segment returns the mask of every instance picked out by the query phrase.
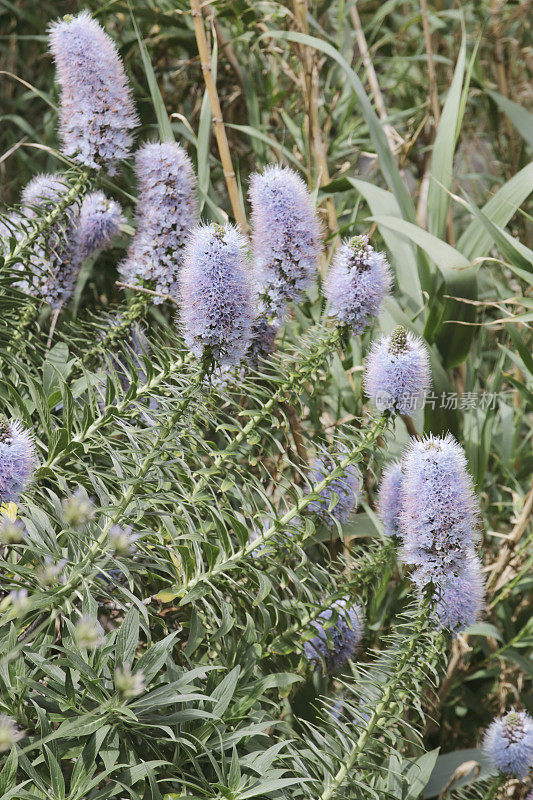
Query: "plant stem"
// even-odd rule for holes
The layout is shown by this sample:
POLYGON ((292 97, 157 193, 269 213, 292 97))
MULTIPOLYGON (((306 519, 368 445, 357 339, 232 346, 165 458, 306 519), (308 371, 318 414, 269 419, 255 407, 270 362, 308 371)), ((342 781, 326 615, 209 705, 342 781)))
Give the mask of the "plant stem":
POLYGON ((87 351, 83 359, 86 365, 90 366, 94 364, 100 354, 113 346, 116 342, 120 340, 132 324, 144 315, 148 306, 148 299, 141 293, 132 302, 120 317, 116 325, 110 327, 108 331, 97 344, 87 351))
POLYGON ((366 746, 378 723, 386 711, 392 700, 396 689, 401 682, 405 672, 411 667, 411 662, 416 653, 421 636, 427 626, 429 613, 429 605, 426 600, 423 605, 417 619, 413 633, 395 668, 393 676, 384 689, 380 700, 375 707, 363 731, 355 743, 342 767, 338 771, 333 780, 320 796, 318 800, 331 800, 344 782, 355 765, 359 757, 365 750, 366 746))
POLYGON ((223 562, 216 565, 208 572, 198 575, 187 582, 177 593, 184 596, 201 582, 211 582, 215 576, 234 566, 247 558, 294 520, 313 501, 314 494, 319 493, 325 489, 334 481, 343 475, 347 467, 360 461, 362 454, 373 445, 385 429, 389 418, 388 414, 382 414, 372 425, 356 447, 320 482, 314 485, 312 493, 302 496, 289 511, 282 516, 273 521, 271 525, 252 541, 238 550, 223 562))
POLYGON ((428 15, 428 9, 427 0, 420 0, 421 11, 426 53, 429 83, 430 87, 430 99, 433 113, 435 128, 438 124, 440 119, 440 108, 437 85, 435 65, 434 62, 432 41, 428 15))
POLYGON ((16 244, 12 251, 8 252, 4 258, 4 267, 18 262, 25 251, 26 251, 33 245, 40 235, 62 215, 80 193, 81 189, 88 180, 90 174, 88 168, 82 168, 79 172, 78 177, 71 187, 61 198, 52 211, 32 222, 31 230, 16 244))
POLYGON ((363 30, 356 3, 350 6, 350 13, 355 32, 360 55, 367 74, 368 82, 374 98, 374 102, 379 116, 383 124, 383 129, 389 144, 391 152, 395 153, 395 142, 392 128, 387 121, 388 115, 372 61, 365 35, 363 30))
POLYGON ((190 0, 190 4, 198 50, 205 84, 209 99, 217 143, 229 196, 234 217, 243 233, 247 231, 247 223, 243 205, 241 199, 232 162, 215 80, 212 72, 211 61, 207 39, 205 32, 200 0, 190 0))
POLYGON ((208 372, 210 366, 208 360, 204 359, 203 363, 190 387, 186 397, 184 397, 165 425, 160 431, 150 451, 143 461, 135 477, 121 499, 114 508, 114 513, 108 519, 100 535, 94 542, 84 558, 80 571, 66 582, 56 594, 55 600, 61 600, 65 595, 69 595, 82 581, 84 569, 92 563, 107 541, 110 529, 119 522, 127 510, 130 503, 134 496, 137 486, 143 482, 159 453, 159 449, 189 405, 193 398, 195 392, 202 383, 204 378, 208 372))
MULTIPOLYGON (((317 51, 302 44, 300 50, 305 73, 303 82, 304 96, 308 111, 309 136, 313 149, 316 162, 319 168, 319 185, 327 185, 330 181, 330 177, 327 159, 327 150, 323 139, 318 112, 319 95, 318 86, 318 67, 315 61, 317 51)), ((307 18, 308 10, 308 0, 293 0, 294 15, 301 32, 308 35, 309 31, 307 18)), ((334 197, 330 196, 326 201, 326 206, 328 218, 328 227, 333 234, 338 233, 338 223, 335 206, 334 197)))
MULTIPOLYGON (((365 564, 360 567, 354 578, 349 581, 348 586, 350 591, 358 591, 370 580, 374 579, 375 575, 388 568, 389 564, 396 558, 396 546, 393 541, 389 541, 375 551, 365 564)), ((269 645, 269 649, 275 648, 276 643, 280 643, 291 636, 307 627, 327 609, 332 607, 337 601, 346 595, 346 588, 328 596, 326 601, 291 625, 284 631, 275 637, 269 645)))

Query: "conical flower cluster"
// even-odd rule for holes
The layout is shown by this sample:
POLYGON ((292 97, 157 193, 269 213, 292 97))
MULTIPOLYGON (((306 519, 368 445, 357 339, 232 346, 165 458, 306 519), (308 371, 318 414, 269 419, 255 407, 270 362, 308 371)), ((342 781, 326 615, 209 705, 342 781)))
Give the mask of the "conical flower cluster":
MULTIPOLYGON (((346 524, 357 507, 362 487, 362 477, 360 471, 356 465, 349 465, 340 476, 329 483, 327 487, 320 491, 320 499, 309 503, 306 510, 315 514, 327 525, 333 525, 333 518, 337 519, 341 524, 346 524)), ((326 456, 316 459, 311 466, 309 477, 311 488, 325 479, 335 469, 335 463, 330 457, 326 456)))
POLYGON ((198 213, 196 194, 196 179, 190 159, 184 149, 174 142, 144 144, 137 152, 135 162, 140 195, 136 213, 137 228, 125 261, 119 267, 123 279, 129 283, 141 283, 145 280, 152 289, 162 296, 155 299, 155 303, 162 303, 165 295, 176 295, 186 241, 197 223, 198 213))
POLYGON ((254 268, 257 272, 258 291, 268 314, 274 317, 283 317, 288 303, 298 302, 314 277, 317 270, 320 251, 321 231, 317 213, 307 188, 301 178, 292 169, 269 165, 261 174, 255 174, 250 180, 250 200, 252 208, 252 241, 254 268))
POLYGON ((132 130, 137 126, 138 122, 124 68, 114 43, 86 10, 74 17, 69 15, 53 23, 50 27, 50 47, 56 64, 58 80, 61 88, 60 109, 60 133, 64 147, 63 152, 83 164, 99 170, 104 165, 112 175, 119 161, 128 157, 133 141, 132 130))
POLYGON ((363 634, 363 614, 361 608, 357 605, 350 605, 347 597, 335 602, 331 607, 322 612, 312 624, 317 630, 316 635, 304 643, 304 650, 307 660, 314 664, 324 662, 327 670, 334 672, 343 667, 349 659, 353 657, 361 641, 363 634), (325 624, 333 618, 336 620, 329 625, 325 624))
POLYGON ((233 225, 199 225, 192 235, 186 248, 180 283, 181 320, 186 343, 197 356, 209 355, 221 364, 236 364, 243 358, 250 344, 251 328, 255 315, 250 273, 248 263, 246 241, 233 225))
MULTIPOLYGON (((85 197, 80 207, 75 201, 67 208, 63 218, 39 236, 28 259, 32 274, 20 280, 18 284, 21 290, 42 299, 54 308, 58 308, 70 298, 74 290, 79 271, 84 261, 109 244, 118 231, 122 218, 122 212, 119 204, 107 198, 102 192, 95 192, 85 197)), ((51 212, 62 199, 68 188, 58 175, 44 174, 36 177, 24 188, 22 195, 22 209, 26 220, 34 221, 42 215, 51 212)))
POLYGON ((420 405, 431 382, 431 377, 427 349, 422 340, 399 326, 390 335, 374 342, 368 355, 364 379, 364 390, 380 411, 389 411, 409 415, 420 405))
POLYGON ((478 522, 477 505, 463 450, 450 434, 443 438, 431 436, 412 442, 405 452, 401 464, 392 464, 384 472, 379 493, 378 510, 387 534, 399 534, 403 542, 402 559, 414 567, 413 580, 421 591, 430 584, 434 587, 436 604, 435 612, 441 625, 454 630, 466 627, 478 619, 483 605, 483 582, 480 563, 475 551, 478 522))
POLYGON ((21 494, 27 487, 31 479, 36 466, 36 460, 35 449, 32 434, 17 420, 8 420, 4 417, 0 422, 0 503, 17 502, 21 494))
POLYGON ((511 775, 523 780, 533 766, 533 720, 526 712, 513 710, 503 716, 495 719, 487 730, 483 742, 483 749, 486 756, 496 770, 504 774, 511 775))
POLYGON ((384 254, 376 251, 369 243, 367 235, 360 235, 342 243, 335 255, 332 265, 327 275, 324 290, 325 295, 330 304, 330 314, 339 325, 348 327, 355 334, 361 334, 372 319, 378 316, 382 301, 391 289, 392 279, 389 266, 384 254))

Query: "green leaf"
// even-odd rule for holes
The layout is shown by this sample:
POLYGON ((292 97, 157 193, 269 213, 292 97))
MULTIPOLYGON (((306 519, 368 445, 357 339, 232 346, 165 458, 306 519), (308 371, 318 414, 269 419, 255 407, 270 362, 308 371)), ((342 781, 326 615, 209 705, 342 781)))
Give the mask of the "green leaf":
POLYGON ((273 30, 262 34, 261 38, 272 38, 295 42, 315 49, 324 53, 337 62, 344 72, 349 83, 358 98, 362 113, 366 122, 378 156, 380 168, 389 187, 395 196, 404 218, 414 222, 416 217, 413 202, 402 179, 394 157, 391 151, 381 122, 376 114, 361 82, 356 74, 345 59, 332 45, 325 41, 302 33, 291 31, 273 30))
POLYGON ((133 606, 127 613, 119 629, 116 642, 116 659, 117 665, 125 666, 126 665, 131 666, 138 645, 140 620, 138 611, 133 606))
MULTIPOLYGON (((481 209, 484 216, 491 222, 498 226, 505 227, 520 206, 533 190, 533 162, 531 162, 505 183, 481 209)), ((494 241, 493 237, 486 229, 481 219, 474 219, 466 229, 457 242, 457 249, 463 253, 469 261, 487 255, 494 241)))
MULTIPOLYGON (((446 786, 457 769, 468 762, 476 762, 480 765, 481 769, 476 781, 482 780, 494 773, 490 765, 485 758, 481 748, 470 748, 452 752, 438 756, 430 779, 424 791, 423 798, 429 798, 438 797, 446 786)), ((464 786, 471 782, 475 773, 473 764, 472 769, 465 777, 458 780, 453 786, 457 788, 464 786)))
POLYGON ((156 78, 148 53, 142 38, 133 13, 130 7, 130 14, 138 42, 145 73, 147 79, 152 101, 158 124, 160 139, 163 141, 174 141, 175 139, 170 121, 156 78))
POLYGON ((431 178, 428 189, 427 204, 427 212, 428 228, 431 233, 440 238, 444 238, 446 231, 446 222, 450 198, 448 191, 451 187, 453 175, 453 161, 457 138, 457 134, 460 124, 461 98, 466 59, 466 40, 464 32, 453 78, 438 126, 433 149, 430 167, 430 174, 431 178))
POLYGON ((531 148, 533 148, 533 114, 524 108, 498 93, 489 89, 485 89, 485 92, 493 99, 508 118, 531 148))
POLYGON ((409 768, 406 773, 407 784, 409 788, 405 796, 405 800, 417 800, 428 782, 432 773, 439 754, 439 747, 433 750, 424 754, 415 761, 409 768))

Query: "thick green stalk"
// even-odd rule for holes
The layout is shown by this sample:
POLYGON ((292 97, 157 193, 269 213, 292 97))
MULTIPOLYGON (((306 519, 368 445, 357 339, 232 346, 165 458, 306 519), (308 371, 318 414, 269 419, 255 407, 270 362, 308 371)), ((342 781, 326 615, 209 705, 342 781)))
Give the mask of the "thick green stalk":
MULTIPOLYGON (((300 387, 303 382, 316 367, 323 357, 330 353, 337 342, 340 334, 338 327, 327 330, 327 335, 322 339, 302 358, 297 367, 280 385, 269 400, 253 418, 237 433, 229 446, 223 451, 215 456, 209 474, 201 477, 196 488, 197 492, 206 486, 212 477, 235 453, 238 448, 253 432, 259 423, 268 417, 277 404, 282 403, 290 392, 300 387)), ((163 371, 145 384, 138 387, 136 398, 150 395, 153 389, 158 387, 171 375, 177 373, 183 364, 183 361, 172 363, 168 370, 163 371)), ((86 441, 104 425, 110 418, 111 408, 106 410, 85 431, 73 437, 72 442, 81 443, 86 441)), ((132 398, 120 402, 112 407, 113 415, 119 414, 124 410, 131 406, 132 398)), ((53 468, 63 457, 65 451, 61 451, 43 465, 48 469, 53 468)))
MULTIPOLYGON (((370 448, 384 431, 389 416, 386 412, 376 420, 362 437, 358 445, 320 482, 314 485, 312 493, 302 496, 294 506, 282 516, 273 521, 272 525, 244 547, 238 550, 223 562, 214 566, 211 570, 193 578, 177 590, 175 596, 184 596, 200 583, 205 582, 211 582, 216 576, 246 559, 255 551, 270 540, 282 529, 291 523, 311 503, 315 501, 315 495, 327 488, 334 481, 343 475, 347 467, 358 462, 363 452, 370 448)), ((167 591, 164 596, 169 596, 167 591)))
POLYGON ((87 351, 82 360, 87 366, 92 366, 101 354, 112 347, 121 340, 133 323, 143 317, 148 307, 149 302, 145 296, 141 295, 136 297, 120 317, 115 325, 111 325, 108 331, 97 344, 87 351))
POLYGON ((101 551, 107 541, 111 528, 120 522, 135 494, 136 488, 143 482, 159 453, 159 449, 183 414, 192 400, 195 392, 201 384, 210 367, 208 362, 205 358, 196 377, 190 386, 187 396, 183 398, 178 407, 171 416, 166 424, 160 431, 150 451, 143 461, 134 479, 114 509, 114 513, 109 517, 99 536, 87 552, 78 570, 59 590, 51 600, 50 607, 56 607, 77 588, 82 581, 85 570, 89 567, 101 551))
POLYGON ((367 745, 380 721, 385 715, 394 698, 397 687, 401 685, 402 680, 406 671, 417 665, 412 662, 417 653, 419 642, 427 626, 430 609, 430 604, 427 600, 423 605, 418 616, 413 632, 395 668, 392 678, 385 686, 380 700, 374 708, 363 731, 358 738, 345 761, 329 785, 320 796, 318 800, 332 800, 356 764, 358 759, 365 751, 367 745))
MULTIPOLYGON (((367 562, 361 566, 354 577, 346 584, 351 590, 359 591, 368 581, 372 579, 383 570, 387 569, 396 557, 396 543, 391 539, 374 552, 367 562)), ((325 602, 311 612, 305 615, 272 640, 269 646, 272 650, 276 650, 276 644, 281 643, 289 637, 305 629, 327 609, 333 607, 337 601, 346 595, 346 588, 329 596, 325 602)))
POLYGON ((32 221, 32 228, 15 246, 12 250, 4 256, 4 267, 18 262, 26 251, 32 247, 42 233, 54 224, 57 219, 61 217, 66 210, 79 195, 85 183, 88 182, 90 171, 86 168, 82 168, 79 172, 78 177, 69 190, 64 194, 59 202, 49 213, 38 218, 32 221))

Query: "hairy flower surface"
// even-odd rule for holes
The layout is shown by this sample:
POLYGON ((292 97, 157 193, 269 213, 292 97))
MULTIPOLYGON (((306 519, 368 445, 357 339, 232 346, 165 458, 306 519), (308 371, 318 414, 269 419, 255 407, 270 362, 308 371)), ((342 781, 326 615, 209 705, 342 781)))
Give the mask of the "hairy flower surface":
POLYGON ((119 204, 107 198, 103 192, 97 191, 86 196, 82 203, 77 221, 75 237, 76 258, 80 265, 85 260, 106 247, 118 232, 122 219, 122 210, 119 204))
POLYGON ((186 248, 180 284, 181 318, 186 343, 196 355, 208 354, 221 364, 235 364, 244 356, 250 343, 251 327, 254 316, 253 297, 245 240, 234 226, 228 225, 222 226, 213 224, 198 226, 191 237, 186 248))
POLYGON ((359 606, 355 605, 349 606, 347 597, 335 602, 331 607, 322 612, 312 624, 317 630, 317 634, 311 639, 305 642, 304 651, 308 660, 313 663, 324 661, 328 671, 335 671, 342 667, 355 653, 363 635, 363 615, 359 606), (333 618, 336 620, 329 625, 324 624, 333 618))
POLYGON ((463 449, 449 433, 444 437, 429 436, 410 443, 402 461, 403 477, 401 499, 400 527, 404 546, 403 555, 405 562, 416 565, 415 579, 420 586, 432 581, 436 582, 441 575, 447 575, 451 569, 462 566, 465 554, 470 552, 475 541, 478 518, 476 500, 463 449))
POLYGON ((110 174, 116 173, 116 163, 129 156, 133 140, 132 131, 138 122, 123 65, 113 41, 86 10, 75 16, 68 15, 50 25, 50 47, 56 64, 58 80, 61 88, 60 107, 60 134, 63 141, 63 153, 82 163, 96 169, 106 166, 110 174))
POLYGON ((321 231, 317 213, 305 183, 293 170, 275 165, 267 167, 261 174, 253 175, 250 182, 250 200, 252 208, 252 235, 254 266, 257 271, 259 292, 269 315, 281 317, 285 312, 287 303, 300 301, 303 292, 310 284, 317 270, 320 251, 321 231))
MULTIPOLYGON (((184 250, 187 240, 198 220, 198 210, 196 196, 196 179, 190 159, 184 149, 174 142, 144 144, 136 154, 136 171, 140 194, 136 215, 137 228, 126 258, 119 268, 123 279, 128 283, 148 281, 153 289, 162 295, 176 295, 184 250)), ((156 298, 156 303, 164 300, 156 298)))
MULTIPOLYGON (((106 246, 117 232, 122 217, 120 206, 112 200, 108 200, 102 192, 95 192, 85 197, 79 209, 75 201, 66 210, 63 218, 37 238, 28 261, 31 271, 31 278, 23 278, 17 283, 21 290, 42 299, 54 308, 58 308, 69 299, 74 290, 79 272, 84 260, 106 246)), ((44 214, 51 212, 69 188, 58 175, 42 174, 31 180, 22 192, 22 205, 26 219, 31 221, 44 214)))
POLYGON ((132 698, 141 695, 145 689, 144 676, 142 671, 138 670, 132 674, 130 667, 126 665, 122 668, 115 669, 115 686, 120 695, 125 698, 132 698))
POLYGON ((83 527, 93 520, 95 516, 95 509, 94 504, 83 489, 79 488, 74 494, 62 501, 62 508, 64 520, 67 525, 74 527, 83 527))
POLYGON ((398 326, 391 335, 374 342, 368 355, 364 379, 364 390, 381 412, 387 410, 409 415, 418 407, 431 383, 431 377, 427 349, 420 338, 398 326))
POLYGON ((526 712, 513 710, 503 716, 495 719, 486 731, 483 743, 483 749, 491 764, 501 773, 512 775, 523 780, 533 765, 533 720, 526 712))
POLYGON ((29 484, 36 466, 35 449, 32 434, 17 420, 8 420, 4 417, 0 422, 0 503, 17 502, 21 494, 29 484))
MULTIPOLYGON (((335 479, 319 493, 321 500, 313 501, 308 505, 308 511, 317 515, 327 524, 332 525, 332 517, 336 518, 343 525, 349 520, 350 516, 357 506, 362 486, 362 479, 360 471, 356 465, 349 465, 341 476, 335 479), (331 502, 335 502, 334 507, 329 510, 331 502)), ((309 477, 310 483, 313 485, 323 481, 335 468, 335 462, 327 456, 316 459, 311 466, 309 477)))
POLYGON ((401 465, 398 461, 394 461, 386 466, 383 471, 378 494, 378 514, 384 525, 384 533, 388 536, 398 536, 400 532, 401 489, 402 481, 402 472, 401 465))
POLYGON ((354 334, 360 334, 373 318, 377 317, 382 300, 390 290, 392 281, 389 265, 384 254, 376 251, 369 243, 367 235, 361 235, 344 242, 338 249, 326 278, 324 290, 326 297, 330 304, 330 314, 339 325, 349 327, 354 334))
POLYGON ((483 609, 484 599, 484 585, 480 560, 473 549, 465 554, 462 564, 455 571, 451 570, 436 581, 434 591, 436 602, 434 614, 439 626, 457 632, 473 624, 479 620, 483 609))
POLYGON ((92 617, 88 615, 83 615, 76 624, 74 632, 74 636, 77 646, 84 649, 93 649, 102 645, 105 639, 104 631, 96 617, 92 617))
POLYGON ((0 717, 0 752, 5 752, 9 750, 13 744, 22 739, 26 734, 18 728, 15 721, 6 715, 2 714, 0 717))
POLYGON ((13 521, 3 515, 0 519, 0 543, 6 545, 19 544, 24 541, 26 534, 26 529, 22 520, 17 520, 13 521))
POLYGON ((257 367, 262 360, 274 352, 275 348, 275 341, 279 326, 278 324, 269 322, 265 314, 261 314, 253 320, 251 327, 251 334, 250 343, 246 355, 247 362, 253 367, 257 367))

